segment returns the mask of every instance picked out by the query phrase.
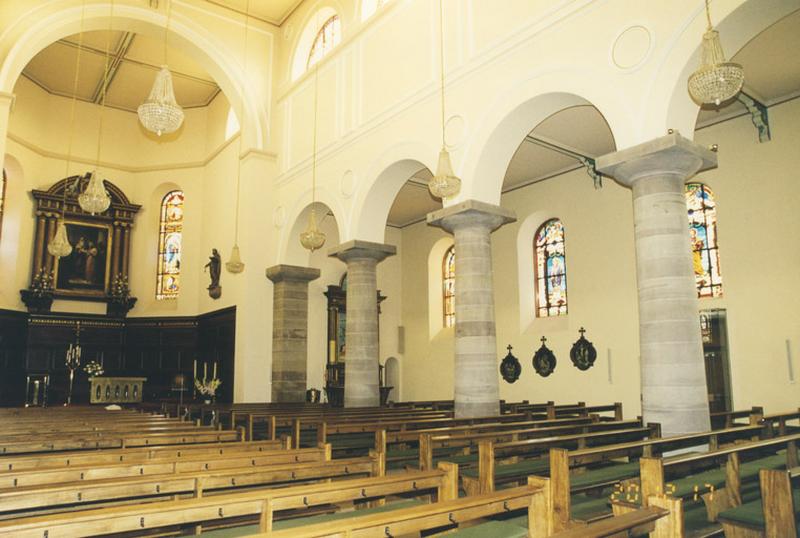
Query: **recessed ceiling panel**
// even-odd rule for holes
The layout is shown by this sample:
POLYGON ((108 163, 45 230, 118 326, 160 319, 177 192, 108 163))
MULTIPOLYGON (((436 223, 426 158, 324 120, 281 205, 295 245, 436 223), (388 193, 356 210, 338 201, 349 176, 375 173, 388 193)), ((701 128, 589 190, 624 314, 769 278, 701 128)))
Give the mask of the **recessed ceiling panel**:
POLYGON ((586 105, 572 107, 562 110, 546 119, 534 128, 533 133, 552 139, 576 149, 582 154, 595 157, 614 151, 615 147, 612 134, 606 120, 595 106, 586 105))
POLYGON ((417 183, 418 179, 412 177, 412 181, 407 182, 400 190, 390 210, 387 222, 390 226, 400 227, 405 226, 424 219, 427 214, 442 207, 442 203, 438 200, 432 197, 427 186, 427 180, 421 183, 417 183))
MULTIPOLYGON (((249 10, 252 15, 265 20, 274 24, 281 24, 302 0, 249 0, 249 10)), ((248 6, 248 0, 205 0, 211 3, 230 8, 245 13, 248 6)))
MULTIPOLYGON (((132 41, 131 45, 126 54, 126 59, 158 67, 164 64, 164 45, 163 40, 137 34, 132 41)), ((192 58, 175 48, 169 48, 167 52, 167 63, 171 71, 181 73, 205 80, 214 82, 204 68, 192 58)))
MULTIPOLYGON (((118 48, 121 40, 125 33, 121 31, 88 31, 83 33, 82 44, 83 47, 94 49, 98 51, 105 52, 108 45, 112 55, 118 48)), ((79 41, 79 34, 66 37, 61 41, 77 44, 79 41)))
POLYGON ((522 184, 531 182, 578 164, 576 160, 527 141, 523 141, 519 147, 513 157, 507 170, 503 185, 504 191, 522 184))
MULTIPOLYGON (((23 71, 25 75, 54 94, 72 97, 78 48, 58 42, 47 47, 33 58, 23 71)), ((105 57, 85 50, 81 53, 80 62, 80 73, 78 82, 77 95, 79 99, 90 100, 103 77, 105 66, 105 57)))

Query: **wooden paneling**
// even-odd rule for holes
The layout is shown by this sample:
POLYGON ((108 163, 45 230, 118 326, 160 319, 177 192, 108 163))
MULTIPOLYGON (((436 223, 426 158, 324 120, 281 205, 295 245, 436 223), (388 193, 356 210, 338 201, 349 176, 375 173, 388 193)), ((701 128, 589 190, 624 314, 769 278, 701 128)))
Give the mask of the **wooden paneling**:
MULTIPOLYGON (((215 360, 218 364, 218 374, 223 383, 217 398, 222 402, 231 402, 233 393, 236 310, 233 307, 195 317, 138 318, 114 319, 103 316, 68 314, 33 315, 22 312, 0 310, 0 365, 4 373, 0 378, 0 405, 21 405, 24 401, 25 377, 27 373, 50 373, 51 383, 48 399, 51 405, 66 401, 68 373, 63 362, 67 347, 75 341, 79 331, 82 350, 82 365, 92 360, 102 361, 107 375, 148 377, 144 390, 144 400, 152 401, 180 395, 174 388, 177 374, 185 375, 185 399, 191 399, 193 360, 209 361, 209 369, 215 360)), ((82 370, 75 375, 73 402, 88 403, 89 378, 82 370)))

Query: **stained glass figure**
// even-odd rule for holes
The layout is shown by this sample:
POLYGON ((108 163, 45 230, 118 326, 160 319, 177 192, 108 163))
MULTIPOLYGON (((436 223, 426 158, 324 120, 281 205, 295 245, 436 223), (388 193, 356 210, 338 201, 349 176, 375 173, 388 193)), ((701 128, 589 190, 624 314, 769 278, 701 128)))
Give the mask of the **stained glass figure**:
POLYGON ((333 15, 322 25, 315 38, 309 53, 307 64, 307 69, 311 67, 318 62, 334 48, 341 40, 341 23, 338 15, 333 15))
POLYGON ((720 297, 722 293, 722 283, 719 260, 719 252, 717 240, 716 211, 716 205, 713 193, 707 186, 701 183, 688 183, 685 192, 688 213, 690 237, 694 272, 699 297, 720 297))
POLYGON ((551 219, 542 224, 535 235, 534 247, 536 282, 536 299, 537 317, 567 315, 567 289, 565 251, 565 241, 563 223, 558 219, 551 219))
POLYGON ((162 200, 159 233, 159 241, 156 300, 160 300, 177 298, 180 290, 180 272, 181 266, 183 213, 184 195, 183 191, 177 190, 168 193, 162 200))
POLYGON ((0 176, 0 234, 2 231, 2 224, 4 209, 5 193, 7 177, 6 174, 5 169, 2 169, 2 173, 0 176))
POLYGON ((442 273, 443 291, 443 322, 445 327, 453 327, 455 324, 455 250, 453 244, 446 252, 443 259, 442 273))

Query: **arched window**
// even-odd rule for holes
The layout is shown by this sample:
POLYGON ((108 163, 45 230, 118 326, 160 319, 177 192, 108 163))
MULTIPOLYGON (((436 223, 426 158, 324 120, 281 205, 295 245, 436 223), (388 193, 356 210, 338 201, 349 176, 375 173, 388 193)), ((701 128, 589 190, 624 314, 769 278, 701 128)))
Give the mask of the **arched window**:
POLYGON ((722 295, 722 282, 719 263, 719 253, 717 239, 716 212, 716 205, 713 193, 710 188, 701 183, 688 183, 685 192, 688 214, 693 263, 698 293, 698 297, 718 297, 722 295))
POLYGON ((341 41, 341 23, 338 15, 334 13, 322 26, 319 30, 314 40, 310 50, 307 62, 307 69, 311 67, 318 62, 334 48, 341 41))
POLYGON ((180 272, 181 266, 183 213, 184 195, 183 191, 177 190, 168 193, 162 200, 160 220, 156 299, 160 300, 177 298, 180 290, 180 272))
POLYGON ((367 19, 370 17, 391 0, 362 0, 362 21, 367 19))
POLYGON ((541 225, 537 231, 534 240, 535 273, 536 279, 536 299, 537 317, 567 315, 567 288, 565 254, 565 240, 563 224, 559 219, 550 219, 541 225))
POLYGON ((6 185, 7 177, 5 169, 2 169, 2 175, 0 175, 0 237, 2 232, 2 225, 4 210, 4 206, 6 185))
POLYGON ((455 324, 455 250, 454 245, 448 248, 443 258, 442 271, 443 293, 443 322, 445 327, 453 327, 455 324))

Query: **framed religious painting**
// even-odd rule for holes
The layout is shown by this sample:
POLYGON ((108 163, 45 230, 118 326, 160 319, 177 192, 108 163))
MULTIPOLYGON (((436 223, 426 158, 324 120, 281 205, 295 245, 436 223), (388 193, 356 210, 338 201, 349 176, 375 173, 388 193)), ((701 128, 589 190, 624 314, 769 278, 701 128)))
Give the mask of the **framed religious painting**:
POLYGON ((53 280, 56 293, 66 296, 90 296, 105 297, 109 288, 111 252, 113 247, 111 228, 109 224, 74 221, 67 220, 65 224, 68 241, 72 247, 71 253, 67 256, 55 259, 54 276, 53 280))

